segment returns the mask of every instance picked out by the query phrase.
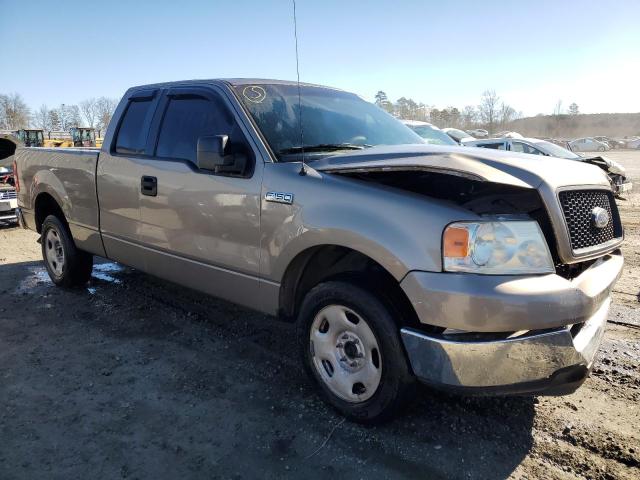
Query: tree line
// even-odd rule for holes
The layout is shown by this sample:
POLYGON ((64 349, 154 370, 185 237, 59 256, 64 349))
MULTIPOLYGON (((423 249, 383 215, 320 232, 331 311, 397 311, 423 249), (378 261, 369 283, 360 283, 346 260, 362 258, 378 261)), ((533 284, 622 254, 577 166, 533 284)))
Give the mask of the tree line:
POLYGON ((100 131, 105 130, 118 103, 117 99, 105 97, 89 98, 77 104, 62 104, 57 107, 51 108, 45 104, 41 105, 37 110, 32 111, 17 92, 9 94, 0 94, 0 130, 15 130, 27 128, 41 129, 45 131, 67 131, 74 127, 90 127, 100 131))
POLYGON ((477 128, 485 128, 492 133, 501 130, 506 130, 514 120, 522 117, 522 113, 517 111, 498 96, 494 90, 485 90, 478 105, 466 105, 462 109, 452 106, 441 109, 423 103, 419 103, 410 98, 402 97, 395 102, 390 101, 384 91, 378 91, 375 97, 375 104, 400 119, 425 121, 441 127, 449 127, 467 130, 477 128))

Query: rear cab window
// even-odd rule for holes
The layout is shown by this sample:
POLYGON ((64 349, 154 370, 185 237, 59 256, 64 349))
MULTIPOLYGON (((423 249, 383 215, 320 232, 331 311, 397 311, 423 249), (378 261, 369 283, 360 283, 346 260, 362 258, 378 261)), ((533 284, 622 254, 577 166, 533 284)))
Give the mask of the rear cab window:
POLYGON ((121 154, 132 154, 137 155, 145 153, 146 146, 151 120, 155 111, 155 92, 146 94, 142 93, 130 99, 117 132, 115 152, 121 154))

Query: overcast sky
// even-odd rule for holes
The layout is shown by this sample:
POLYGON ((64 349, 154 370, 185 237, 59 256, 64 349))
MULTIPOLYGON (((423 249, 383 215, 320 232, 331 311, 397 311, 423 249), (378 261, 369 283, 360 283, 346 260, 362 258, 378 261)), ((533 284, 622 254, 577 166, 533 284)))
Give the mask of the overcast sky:
MULTIPOLYGON (((640 112, 640 0, 490 1, 369 1, 297 0, 301 80, 350 90, 372 101, 377 90, 384 90, 393 101, 403 95, 436 107, 476 105, 483 91, 491 88, 525 116, 551 112, 560 98, 566 106, 575 101, 584 113, 613 112, 640 112)), ((244 77, 296 79, 291 0, 269 0, 91 1, 60 0, 54 3, 35 0, 0 0, 0 93, 19 92, 31 107, 76 103, 91 96, 119 97, 130 85, 195 78, 244 77)))

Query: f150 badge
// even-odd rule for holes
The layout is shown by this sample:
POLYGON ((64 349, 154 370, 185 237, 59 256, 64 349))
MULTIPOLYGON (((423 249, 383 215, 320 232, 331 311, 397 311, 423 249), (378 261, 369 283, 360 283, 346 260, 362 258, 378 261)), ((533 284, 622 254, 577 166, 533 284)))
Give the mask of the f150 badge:
POLYGON ((280 192, 267 192, 265 195, 265 200, 268 202, 273 202, 278 203, 289 204, 289 205, 293 203, 293 199, 294 197, 292 193, 280 192))

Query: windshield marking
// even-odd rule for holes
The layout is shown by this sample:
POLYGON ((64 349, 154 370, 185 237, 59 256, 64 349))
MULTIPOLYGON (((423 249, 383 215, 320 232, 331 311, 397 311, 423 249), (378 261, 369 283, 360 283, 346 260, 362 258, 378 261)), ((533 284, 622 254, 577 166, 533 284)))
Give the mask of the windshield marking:
POLYGON ((267 95, 266 91, 263 87, 255 85, 250 85, 252 86, 247 86, 243 89, 242 93, 245 98, 249 101, 253 103, 262 103, 267 95))

